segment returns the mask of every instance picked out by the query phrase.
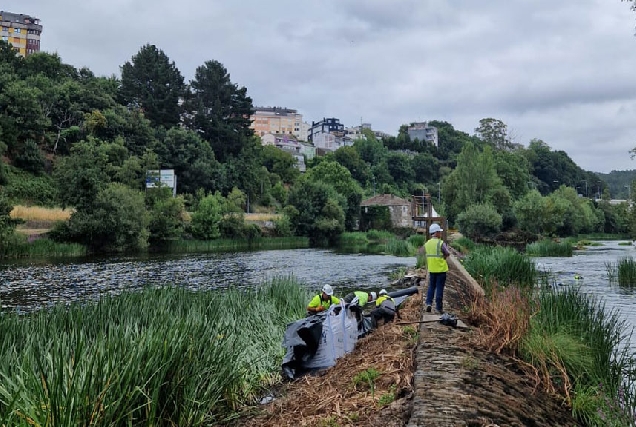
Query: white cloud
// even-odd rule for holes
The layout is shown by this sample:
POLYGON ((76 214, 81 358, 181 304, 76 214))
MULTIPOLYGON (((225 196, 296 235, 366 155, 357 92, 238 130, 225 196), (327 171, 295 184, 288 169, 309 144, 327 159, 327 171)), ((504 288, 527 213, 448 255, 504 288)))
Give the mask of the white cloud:
POLYGON ((278 105, 299 109, 309 121, 334 116, 349 126, 368 121, 377 129, 395 133, 401 124, 417 120, 444 120, 471 134, 481 118, 494 117, 503 120, 518 135, 517 142, 526 143, 532 138, 544 139, 554 150, 564 150, 584 169, 604 172, 636 168, 627 152, 636 145, 636 81, 631 77, 636 67, 634 27, 636 16, 623 1, 587 0, 531 0, 477 2, 473 0, 308 0, 301 2, 288 0, 256 1, 182 0, 177 2, 164 0, 34 0, 30 1, 4 0, 3 9, 38 16, 43 23, 42 49, 58 52, 66 63, 88 67, 100 75, 119 74, 119 67, 148 42, 164 50, 189 80, 197 66, 212 58, 226 65, 234 82, 246 86, 256 105, 278 105))

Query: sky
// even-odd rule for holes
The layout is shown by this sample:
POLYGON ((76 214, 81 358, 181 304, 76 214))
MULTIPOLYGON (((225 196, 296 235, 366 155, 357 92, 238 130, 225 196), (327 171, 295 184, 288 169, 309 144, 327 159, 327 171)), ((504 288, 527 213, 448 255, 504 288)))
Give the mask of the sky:
POLYGON ((41 49, 59 54, 64 62, 79 67, 86 66, 98 75, 120 75, 120 68, 147 42, 164 51, 189 82, 198 66, 209 60, 217 60, 227 68, 234 83, 246 87, 256 106, 278 106, 297 109, 309 123, 333 116, 349 127, 371 122, 373 129, 396 135, 400 125, 416 121, 440 120, 449 122, 457 129, 473 135, 480 119, 491 117, 505 122, 514 141, 526 146, 533 138, 544 140, 553 150, 563 150, 583 169, 598 172, 636 169, 636 160, 631 160, 629 150, 636 148, 636 12, 630 11, 630 4, 617 0, 267 0, 28 0, 2 0, 1 10, 39 17, 43 26, 41 49))

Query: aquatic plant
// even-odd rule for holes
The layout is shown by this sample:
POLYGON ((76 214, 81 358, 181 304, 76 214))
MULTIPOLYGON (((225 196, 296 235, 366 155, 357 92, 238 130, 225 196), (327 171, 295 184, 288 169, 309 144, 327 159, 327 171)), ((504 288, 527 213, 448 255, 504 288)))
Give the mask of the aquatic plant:
POLYGON ((511 284, 517 284, 523 288, 533 288, 537 282, 537 271, 534 262, 527 256, 507 247, 499 247, 479 246, 472 250, 464 260, 463 265, 471 276, 477 280, 486 291, 488 293, 495 283, 501 286, 507 286, 511 284))
POLYGON ((550 239, 545 239, 538 242, 531 243, 526 245, 526 254, 530 256, 541 257, 571 257, 573 253, 573 244, 569 241, 558 242, 550 239))
POLYGON ((610 283, 618 283, 619 286, 630 287, 630 288, 636 286, 636 261, 630 256, 628 257, 620 258, 616 263, 606 262, 605 265, 606 270, 610 283))
POLYGON ((234 251, 264 249, 292 249, 305 248, 309 247, 309 239, 305 237, 262 237, 255 239, 227 239, 205 240, 180 240, 167 242, 163 247, 159 248, 160 252, 175 253, 215 252, 234 251))
POLYGON ((59 306, 22 316, 14 313, 0 315, 0 334, 3 344, 0 350, 0 425, 110 426, 115 425, 172 425, 195 426, 224 424, 238 406, 257 397, 263 388, 279 379, 280 364, 285 350, 279 344, 288 323, 303 316, 308 294, 293 278, 276 278, 256 289, 243 290, 236 288, 225 290, 194 291, 169 286, 116 295, 105 295, 97 302, 59 306))

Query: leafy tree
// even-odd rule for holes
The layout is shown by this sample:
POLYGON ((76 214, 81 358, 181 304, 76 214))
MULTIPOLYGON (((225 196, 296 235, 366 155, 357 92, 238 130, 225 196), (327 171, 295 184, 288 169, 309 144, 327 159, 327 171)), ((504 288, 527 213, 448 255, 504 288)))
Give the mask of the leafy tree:
POLYGON ((70 156, 59 159, 54 172, 54 176, 59 190, 62 207, 72 206, 80 210, 90 208, 97 194, 111 181, 107 172, 108 158, 105 152, 99 149, 99 143, 93 140, 82 142, 73 147, 70 156))
POLYGON ((334 161, 325 161, 307 171, 306 178, 312 181, 321 181, 332 186, 346 201, 346 206, 343 206, 345 213, 346 219, 345 223, 346 229, 351 230, 353 229, 359 217, 359 208, 362 198, 362 190, 359 185, 353 178, 350 173, 345 167, 334 161))
POLYGON ((476 204, 471 206, 457 217, 457 223, 461 232, 468 237, 472 239, 478 239, 484 237, 492 237, 500 231, 503 222, 502 217, 492 205, 487 204, 476 204))
POLYGON ((174 169, 178 180, 177 189, 178 193, 194 193, 197 189, 201 188, 207 191, 222 189, 225 184, 224 173, 221 166, 215 159, 214 154, 208 142, 203 140, 194 132, 176 127, 167 131, 164 138, 157 143, 156 151, 162 168, 169 169, 174 169))
POLYGON ((111 183, 97 193, 93 204, 89 208, 83 207, 75 211, 71 216, 68 223, 68 232, 72 240, 82 243, 95 252, 119 252, 134 251, 146 248, 148 240, 148 215, 145 208, 144 197, 141 192, 128 188, 118 183, 111 183))
POLYGON ((370 179, 370 168, 362 159, 357 150, 351 146, 344 146, 335 151, 333 155, 334 160, 343 166, 348 169, 354 179, 363 185, 367 184, 370 179))
POLYGON ((394 181, 398 185, 402 185, 414 181, 415 175, 409 156, 405 154, 397 152, 390 152, 386 161, 389 172, 394 181))
POLYGON ((185 210, 183 197, 172 197, 172 190, 167 187, 151 188, 146 191, 146 204, 150 206, 148 231, 149 229, 149 241, 152 246, 160 245, 161 243, 181 237, 184 230, 184 223, 185 210))
POLYGON ((223 216, 223 206, 225 202, 220 193, 216 192, 217 193, 208 195, 199 201, 197 210, 192 214, 191 223, 191 231, 193 236, 198 239, 207 240, 217 239, 221 236, 219 224, 223 216))
POLYGON ((285 209, 291 221, 295 226, 297 235, 307 236, 313 244, 334 244, 337 238, 344 230, 344 207, 346 203, 331 186, 323 182, 303 179, 289 192, 289 205, 294 209, 285 209))
POLYGON ((194 80, 190 84, 191 92, 184 105, 187 113, 187 121, 188 127, 201 135, 203 139, 209 142, 218 160, 224 164, 230 156, 237 156, 243 149, 253 135, 250 116, 253 112, 252 99, 247 96, 247 89, 231 82, 229 74, 224 66, 217 61, 207 61, 204 65, 197 67, 194 80))
POLYGON ((4 250, 4 246, 7 241, 8 237, 14 233, 17 221, 13 219, 10 215, 13 209, 13 205, 9 201, 4 192, 0 192, 0 251, 4 250))
POLYGON ((42 173, 44 168, 44 158, 37 144, 32 139, 28 139, 23 143, 21 148, 18 151, 14 158, 14 164, 15 166, 32 173, 38 175, 42 173))
POLYGON ((464 147, 457 160, 457 167, 444 182, 442 189, 445 207, 449 220, 453 221, 459 214, 475 204, 491 203, 496 206, 500 214, 507 209, 507 201, 502 199, 502 195, 507 193, 502 184, 496 172, 492 150, 488 147, 484 148, 483 152, 479 152, 476 146, 469 142, 464 147))
POLYGON ((492 118, 485 118, 480 120, 479 125, 475 130, 478 137, 483 141, 498 149, 506 149, 511 148, 512 143, 508 134, 507 125, 500 120, 492 118))
POLYGON ((286 183, 292 183, 297 179, 301 172, 295 167, 296 163, 295 159, 291 154, 273 146, 265 146, 262 150, 262 165, 266 167, 268 171, 276 174, 286 183))
POLYGON ((366 139, 359 139, 355 141, 353 146, 359 154, 360 158, 368 164, 371 165, 376 165, 381 162, 386 158, 388 151, 381 141, 378 141, 373 132, 367 129, 362 129, 366 139))
POLYGON ((438 183, 440 178, 439 167, 439 161, 429 153, 420 153, 413 158, 412 162, 415 182, 424 183, 438 183))
POLYGON ((154 45, 146 44, 132 58, 121 67, 121 85, 119 93, 119 97, 123 105, 143 110, 145 116, 155 126, 162 126, 169 128, 179 124, 181 117, 179 101, 184 94, 185 86, 183 77, 174 62, 170 62, 168 56, 154 45))
POLYGON ((504 186, 508 188, 511 197, 516 200, 528 191, 531 180, 527 158, 517 151, 510 151, 498 150, 494 152, 495 168, 504 186))

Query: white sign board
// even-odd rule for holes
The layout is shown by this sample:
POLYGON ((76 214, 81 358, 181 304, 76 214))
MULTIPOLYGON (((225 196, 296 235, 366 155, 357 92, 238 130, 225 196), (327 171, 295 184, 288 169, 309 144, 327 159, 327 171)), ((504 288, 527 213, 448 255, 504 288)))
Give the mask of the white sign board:
POLYGON ((173 169, 169 169, 165 170, 151 170, 147 171, 146 182, 146 188, 155 188, 160 186, 164 186, 173 189, 173 194, 177 193, 176 192, 176 187, 177 179, 173 169))

